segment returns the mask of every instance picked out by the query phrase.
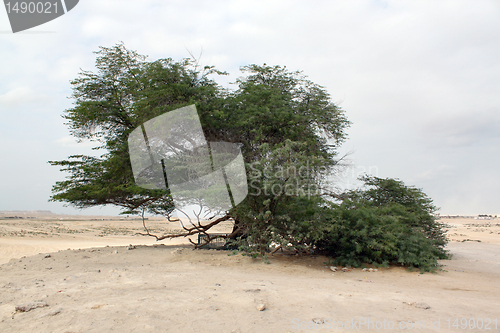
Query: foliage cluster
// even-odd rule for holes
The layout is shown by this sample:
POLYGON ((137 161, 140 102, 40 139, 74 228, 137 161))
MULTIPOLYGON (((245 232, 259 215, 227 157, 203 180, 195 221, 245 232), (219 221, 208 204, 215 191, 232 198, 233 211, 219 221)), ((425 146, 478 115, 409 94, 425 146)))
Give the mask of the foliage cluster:
POLYGON ((314 237, 314 244, 319 251, 333 257, 339 264, 350 265, 357 267, 364 263, 379 265, 397 264, 412 267, 418 267, 423 271, 433 271, 439 267, 437 259, 447 259, 447 252, 444 248, 446 243, 444 226, 436 220, 436 209, 429 198, 419 189, 407 186, 403 182, 393 179, 383 179, 371 176, 366 176, 362 178, 365 184, 365 188, 344 193, 342 202, 338 204, 332 204, 323 211, 323 221, 319 224, 314 237))

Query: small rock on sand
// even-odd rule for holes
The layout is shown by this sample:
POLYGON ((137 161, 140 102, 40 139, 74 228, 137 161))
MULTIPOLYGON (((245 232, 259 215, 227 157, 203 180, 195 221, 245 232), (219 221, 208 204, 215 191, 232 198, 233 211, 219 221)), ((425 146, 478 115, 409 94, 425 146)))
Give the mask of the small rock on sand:
POLYGON ((59 308, 53 311, 51 311, 39 317, 42 318, 50 316, 55 316, 61 313, 62 309, 63 308, 59 308))
POLYGON ((45 302, 38 301, 36 302, 32 302, 24 304, 18 305, 15 308, 16 311, 21 312, 28 312, 37 308, 43 307, 47 307, 49 305, 45 302))
POLYGON ((183 249, 176 249, 172 251, 171 250, 171 254, 178 255, 176 254, 181 254, 183 253, 183 249))
POLYGON ((416 307, 417 308, 425 309, 426 310, 431 308, 427 303, 423 302, 402 302, 405 304, 416 307))
POLYGON ((379 269, 367 268, 363 268, 362 271, 375 272, 379 271, 377 270, 379 269))
POLYGON ((266 308, 265 304, 258 304, 257 307, 256 307, 258 311, 264 311, 266 308))
POLYGON ((419 303, 415 303, 414 306, 418 308, 424 309, 428 309, 432 308, 426 303, 422 302, 417 302, 419 303))
POLYGON ((333 266, 330 266, 330 270, 333 270, 331 271, 336 272, 338 270, 337 267, 333 266))

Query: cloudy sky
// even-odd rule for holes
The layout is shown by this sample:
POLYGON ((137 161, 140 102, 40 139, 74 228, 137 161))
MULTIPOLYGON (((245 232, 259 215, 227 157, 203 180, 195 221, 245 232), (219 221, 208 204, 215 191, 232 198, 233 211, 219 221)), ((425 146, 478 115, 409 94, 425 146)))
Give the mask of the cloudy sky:
POLYGON ((78 144, 70 135, 60 114, 72 105, 70 81, 77 77, 80 69, 94 70, 95 50, 100 46, 111 46, 121 41, 129 48, 149 56, 150 60, 171 57, 177 60, 202 53, 201 63, 229 72, 232 76, 220 82, 234 81, 239 75, 239 67, 250 63, 284 65, 291 70, 301 70, 313 81, 324 86, 330 92, 333 101, 342 107, 353 124, 348 131, 349 138, 341 152, 351 152, 352 168, 345 173, 342 186, 351 186, 355 177, 366 171, 380 177, 398 178, 425 191, 441 209, 441 214, 500 214, 500 0, 457 1, 289 1, 244 1, 82 0, 72 11, 55 20, 24 32, 12 34, 5 9, 0 12, 0 210, 50 210, 57 213, 112 214, 119 211, 113 208, 78 210, 48 201, 53 183, 65 177, 56 167, 51 167, 46 161, 63 159, 70 155, 91 152, 89 144, 78 144))

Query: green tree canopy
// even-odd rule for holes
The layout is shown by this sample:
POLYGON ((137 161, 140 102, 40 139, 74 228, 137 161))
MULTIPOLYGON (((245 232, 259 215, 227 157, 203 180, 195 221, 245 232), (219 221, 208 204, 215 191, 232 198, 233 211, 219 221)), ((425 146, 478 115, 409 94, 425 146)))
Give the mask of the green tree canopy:
POLYGON ((145 56, 126 49, 122 43, 111 47, 101 47, 97 53, 96 64, 97 72, 81 70, 78 79, 72 80, 74 107, 65 111, 64 115, 72 135, 81 140, 94 140, 97 145, 94 149, 104 151, 100 157, 74 155, 63 161, 51 161, 51 165, 57 165, 70 174, 68 178, 55 184, 51 200, 64 202, 80 208, 106 205, 110 204, 120 206, 127 212, 133 212, 139 209, 146 209, 152 213, 169 214, 174 208, 168 192, 159 190, 147 190, 135 185, 128 153, 127 138, 131 131, 146 121, 165 112, 188 104, 199 103, 205 107, 220 97, 219 87, 207 77, 217 71, 209 67, 200 70, 193 62, 186 59, 179 62, 168 59, 147 62, 145 56))
POLYGON ((326 178, 339 168, 338 148, 345 139, 349 123, 342 109, 333 103, 327 91, 298 71, 290 71, 285 67, 253 64, 241 68, 242 75, 235 83, 235 89, 225 89, 214 80, 213 76, 227 74, 210 66, 200 67, 192 58, 175 61, 169 58, 150 61, 145 57, 118 44, 112 47, 101 47, 96 53, 96 71, 81 71, 76 79, 72 81, 74 106, 63 113, 71 134, 81 140, 96 141, 95 149, 102 152, 100 157, 74 155, 65 160, 49 162, 69 173, 68 177, 54 185, 51 199, 81 208, 111 204, 121 207, 125 213, 149 213, 170 216, 175 207, 168 190, 149 190, 135 185, 128 149, 128 135, 144 122, 170 111, 195 103, 206 139, 210 142, 222 141, 240 144, 245 164, 249 193, 243 202, 221 215, 213 217, 207 222, 187 227, 179 234, 150 235, 160 239, 204 233, 210 241, 209 229, 223 221, 234 221, 233 231, 224 237, 228 239, 228 246, 263 255, 273 247, 320 252, 334 256, 341 262, 358 264, 362 262, 397 263, 431 269, 437 265, 437 259, 446 257, 444 231, 433 215, 436 210, 431 201, 421 190, 404 185, 401 181, 368 176, 364 178, 365 188, 340 194, 334 192, 326 178))
MULTIPOLYGON (((96 54, 96 72, 81 71, 78 78, 72 80, 74 107, 65 111, 64 115, 72 135, 81 140, 94 140, 103 154, 99 157, 76 155, 62 161, 50 161, 52 165, 61 166, 69 175, 68 179, 55 183, 51 200, 64 202, 81 208, 110 204, 120 206, 127 212, 137 212, 143 209, 156 214, 169 215, 174 208, 168 191, 143 189, 135 185, 128 154, 127 139, 131 131, 146 121, 171 110, 192 104, 196 105, 207 140, 240 143, 251 187, 250 193, 245 202, 228 213, 224 218, 235 220, 235 232, 231 237, 249 235, 253 230, 264 234, 272 231, 253 228, 260 223, 270 225, 290 219, 282 208, 298 196, 317 196, 325 175, 336 167, 337 159, 336 149, 345 138, 345 129, 349 124, 342 110, 332 103, 329 95, 324 88, 310 81, 300 72, 289 71, 285 66, 251 65, 242 67, 243 76, 237 80, 235 90, 224 89, 211 78, 213 74, 225 75, 212 67, 199 67, 193 60, 185 59, 178 62, 166 58, 148 62, 146 57, 128 49, 121 43, 112 47, 101 47, 96 54), (300 168, 305 169, 301 174, 297 172, 300 168)), ((293 226, 288 226, 283 228, 283 235, 293 226)))

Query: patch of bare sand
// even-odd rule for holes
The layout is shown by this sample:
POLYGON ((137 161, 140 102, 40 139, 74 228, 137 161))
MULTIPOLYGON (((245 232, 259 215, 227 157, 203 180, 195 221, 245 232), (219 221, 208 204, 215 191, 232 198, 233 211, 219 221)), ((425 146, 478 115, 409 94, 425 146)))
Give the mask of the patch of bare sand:
MULTIPOLYGON (((131 247, 106 247, 45 253, 10 261, 0 267, 0 332, 274 332, 351 331, 351 329, 330 329, 334 319, 337 326, 355 324, 362 331, 382 331, 399 332, 408 331, 410 325, 419 331, 453 332, 464 331, 447 325, 449 318, 451 326, 456 318, 491 320, 498 320, 498 309, 500 305, 500 246, 498 239, 485 232, 464 228, 470 233, 466 238, 485 241, 450 242, 449 249, 454 255, 452 260, 442 261, 444 271, 434 274, 421 274, 396 267, 370 272, 354 269, 347 272, 331 272, 324 257, 299 257, 278 253, 270 258, 270 265, 260 260, 215 250, 193 250, 187 245, 155 245, 131 247), (44 301, 49 306, 36 308, 28 312, 15 312, 15 305, 44 301), (265 311, 257 310, 258 304, 265 304, 265 311), (387 329, 377 329, 376 325, 385 325, 387 329), (367 320, 373 324, 367 329, 367 320), (389 329, 392 322, 395 329, 389 329)), ((489 331, 498 331, 498 326, 491 322, 489 331)), ((472 332, 485 330, 467 329, 472 332)))
MULTIPOLYGON (((133 245, 147 245, 160 244, 152 237, 138 235, 145 232, 141 219, 101 217, 64 216, 53 214, 46 214, 42 217, 26 218, 31 215, 18 213, 19 216, 28 215, 21 219, 7 219, 0 214, 0 264, 7 263, 11 259, 43 253, 55 252, 60 250, 86 248, 95 247, 133 245)), ((145 223, 151 233, 159 235, 171 232, 180 232, 181 228, 179 222, 169 222, 163 218, 149 218, 145 223)), ((173 239, 165 239, 159 243, 168 245, 189 244, 189 238, 177 238, 173 239)), ((216 232, 225 231, 231 227, 226 223, 217 227, 216 232)), ((192 235, 191 240, 197 242, 197 237, 192 235)), ((18 216, 11 213, 9 216, 18 216)), ((185 225, 189 223, 184 220, 185 225)))

